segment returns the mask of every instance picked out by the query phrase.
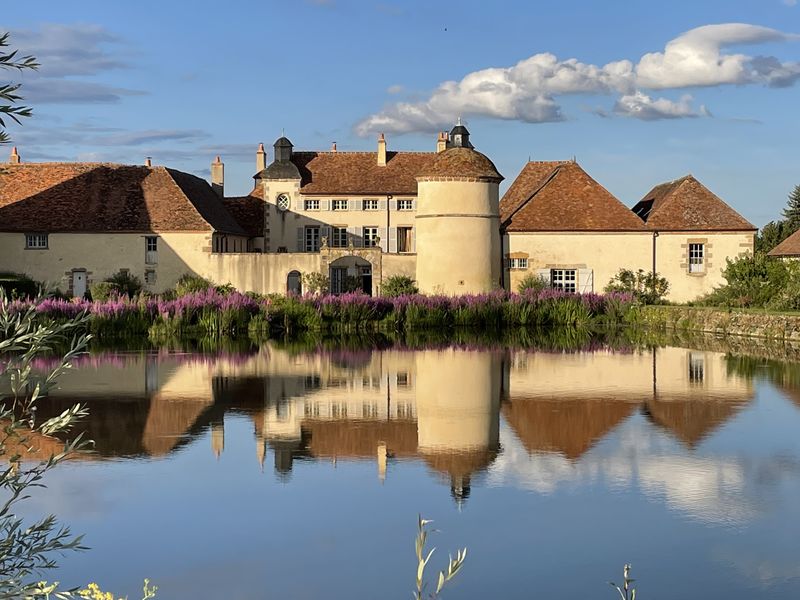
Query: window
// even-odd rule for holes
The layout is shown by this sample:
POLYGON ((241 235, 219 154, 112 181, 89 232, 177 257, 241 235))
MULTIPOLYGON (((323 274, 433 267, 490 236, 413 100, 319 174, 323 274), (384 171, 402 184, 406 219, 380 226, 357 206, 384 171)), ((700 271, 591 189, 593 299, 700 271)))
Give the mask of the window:
POLYGON ((145 272, 145 281, 146 285, 154 285, 156 282, 156 271, 152 269, 146 269, 145 272))
POLYGON ((373 247, 377 246, 378 242, 378 227, 368 227, 363 227, 363 237, 364 247, 373 247))
POLYGON ((367 211, 378 210, 379 208, 379 201, 376 199, 364 199, 363 202, 363 210, 367 211))
POLYGON ((576 292, 577 277, 576 270, 564 269, 553 269, 551 272, 551 284, 552 288, 562 290, 566 292, 572 293, 576 292))
POLYGON ((364 402, 366 403, 362 403, 362 418, 369 419, 374 419, 378 417, 377 403, 368 403, 364 402))
POLYGON ((347 238, 347 232, 346 228, 333 226, 331 230, 331 246, 337 248, 347 247, 348 243, 347 238))
POLYGON ((412 227, 397 227, 397 252, 400 253, 412 252, 412 227))
POLYGON ((26 234, 26 249, 48 249, 48 234, 26 234))
POLYGON ((304 250, 307 252, 317 252, 320 248, 320 226, 306 226, 304 234, 304 250))
POLYGON ((317 199, 308 199, 304 201, 304 209, 307 211, 316 211, 320 210, 320 201, 317 199))
POLYGON ((689 382, 693 384, 699 384, 703 383, 704 377, 704 355, 696 353, 690 352, 688 359, 688 374, 689 382))
POLYGON ((408 372, 397 372, 397 383, 398 387, 408 387, 409 383, 409 376, 408 372))
POLYGON ((700 243, 689 243, 689 273, 700 273, 704 272, 704 244, 700 243))
POLYGON ((145 262, 147 264, 157 264, 157 260, 158 238, 155 236, 146 236, 145 239, 145 251, 146 249, 145 262))
POLYGON ((414 203, 413 199, 400 199, 397 203, 397 210, 402 211, 409 211, 414 209, 414 203))
POLYGON ((528 258, 508 258, 507 264, 509 269, 528 269, 528 258))
POLYGON ((348 199, 334 199, 332 202, 332 211, 346 211, 348 208, 348 199))

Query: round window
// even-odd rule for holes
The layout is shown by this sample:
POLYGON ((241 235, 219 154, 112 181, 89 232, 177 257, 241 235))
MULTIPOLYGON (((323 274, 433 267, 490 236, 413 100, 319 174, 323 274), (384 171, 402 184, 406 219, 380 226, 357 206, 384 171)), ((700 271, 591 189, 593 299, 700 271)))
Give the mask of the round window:
POLYGON ((277 201, 276 203, 279 210, 284 211, 288 210, 290 206, 290 197, 286 194, 281 194, 277 197, 277 201))

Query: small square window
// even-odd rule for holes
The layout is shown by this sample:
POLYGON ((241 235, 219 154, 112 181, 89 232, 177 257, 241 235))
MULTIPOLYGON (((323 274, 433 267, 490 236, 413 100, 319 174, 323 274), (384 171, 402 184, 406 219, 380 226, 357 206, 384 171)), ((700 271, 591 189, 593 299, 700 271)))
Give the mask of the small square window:
POLYGON ((26 234, 26 249, 48 249, 48 235, 36 233, 37 234, 26 234))
POLYGON ((414 199, 399 199, 397 203, 397 210, 402 211, 410 211, 414 209, 414 199))
POLYGON ((156 282, 156 271, 152 269, 149 269, 145 271, 145 283, 148 285, 154 285, 156 282))
POLYGON ((551 288, 558 289, 571 293, 575 293, 577 290, 577 272, 573 269, 553 269, 551 272, 551 288))
POLYGON ((702 384, 704 380, 704 374, 705 358, 703 354, 701 354, 690 352, 688 359, 688 376, 690 384, 702 384))
POLYGON ((518 269, 523 270, 528 269, 528 258, 509 258, 507 264, 509 269, 518 269))
POLYGON ((307 211, 316 211, 320 210, 320 200, 316 199, 308 199, 304 201, 304 209, 307 211))
POLYGON ((379 201, 376 199, 364 199, 363 202, 363 210, 368 211, 379 210, 379 201))
POLYGON ((348 199, 334 199, 332 202, 332 211, 346 211, 348 208, 348 199))

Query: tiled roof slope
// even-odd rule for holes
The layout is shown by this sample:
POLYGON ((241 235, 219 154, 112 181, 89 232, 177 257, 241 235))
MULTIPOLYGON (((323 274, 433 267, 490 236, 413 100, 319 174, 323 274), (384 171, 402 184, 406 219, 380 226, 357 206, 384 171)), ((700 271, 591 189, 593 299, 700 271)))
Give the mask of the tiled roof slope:
POLYGON ((434 160, 424 167, 417 176, 418 180, 434 180, 442 178, 447 179, 475 179, 480 181, 499 182, 503 180, 503 176, 498 172, 495 166, 489 158, 471 148, 461 147, 454 147, 437 154, 434 160))
POLYGON ((342 195, 352 194, 369 195, 416 195, 417 191, 416 177, 437 155, 432 152, 387 152, 387 161, 385 166, 378 166, 376 152, 293 152, 292 161, 299 169, 301 176, 301 193, 311 195, 319 194, 342 195))
POLYGON ((260 186, 249 195, 241 197, 228 197, 224 199, 224 205, 227 210, 249 237, 259 237, 264 236, 264 225, 265 203, 261 197, 262 195, 260 186))
POLYGON ((643 219, 649 229, 668 231, 723 231, 756 230, 757 228, 745 219, 691 175, 656 186, 634 206, 633 211, 643 219))
POLYGON ((29 163, 0 166, 0 231, 87 232, 133 231, 138 232, 179 231, 216 231, 235 234, 245 234, 225 209, 207 182, 195 176, 162 167, 129 166, 99 163, 29 163))
POLYGON ((768 253, 769 256, 781 257, 782 256, 800 256, 800 231, 797 231, 784 240, 768 253))
POLYGON ((565 161, 529 161, 523 168, 517 177, 506 191, 500 202, 500 209, 501 221, 503 221, 510 215, 538 189, 548 175, 552 173, 555 167, 565 163, 565 161))
POLYGON ((534 173, 530 174, 528 189, 518 187, 513 193, 525 198, 513 211, 501 209, 504 214, 502 221, 505 230, 511 232, 544 231, 641 231, 646 229, 641 220, 607 190, 593 179, 574 161, 555 165, 550 172, 537 182, 534 173))

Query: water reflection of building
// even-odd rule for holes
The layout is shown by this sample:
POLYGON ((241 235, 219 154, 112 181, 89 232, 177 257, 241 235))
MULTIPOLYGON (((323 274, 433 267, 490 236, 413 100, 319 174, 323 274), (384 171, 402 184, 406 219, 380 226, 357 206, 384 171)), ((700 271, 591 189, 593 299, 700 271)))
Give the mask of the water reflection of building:
POLYGON ((727 372, 724 354, 673 348, 623 354, 606 350, 570 354, 513 350, 497 353, 452 349, 418 351, 330 352, 296 355, 269 345, 251 356, 213 359, 186 355, 114 357, 70 371, 42 406, 44 412, 55 413, 78 401, 89 403, 87 435, 97 441, 97 456, 165 456, 201 435, 209 435, 212 452, 218 456, 225 451, 226 419, 238 416, 253 420, 256 458, 263 465, 271 451, 276 472, 286 479, 298 460, 373 460, 379 480, 388 477, 395 461, 420 459, 447 481, 455 498, 460 501, 469 494, 472 480, 496 461, 500 450, 500 415, 529 454, 562 456, 571 461, 579 460, 591 447, 638 411, 653 425, 692 449, 751 400, 754 391, 747 377, 727 372))

